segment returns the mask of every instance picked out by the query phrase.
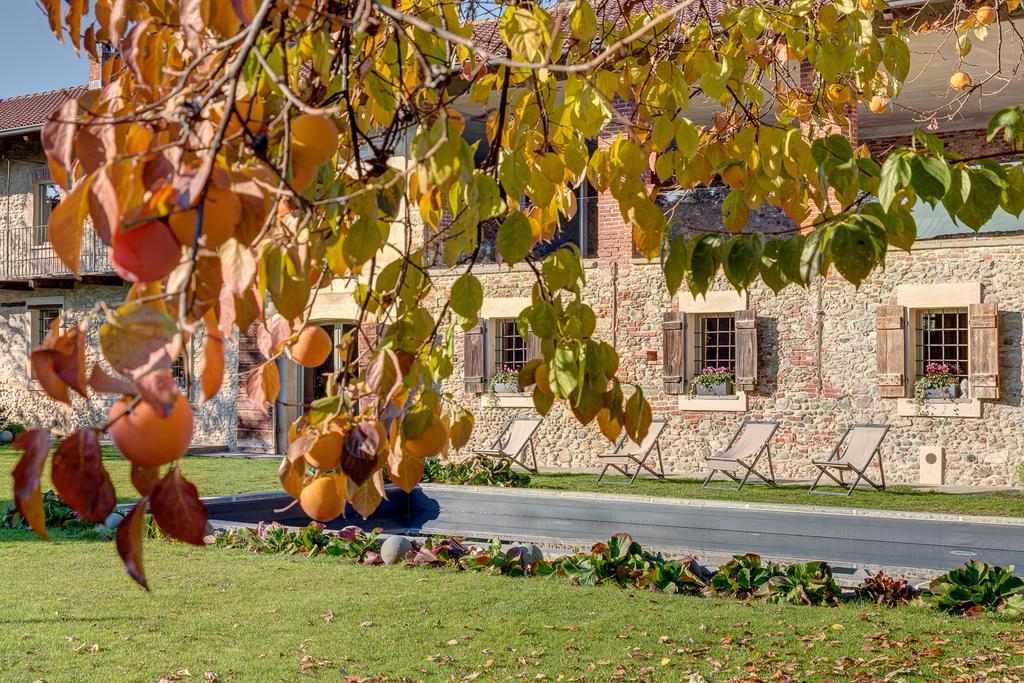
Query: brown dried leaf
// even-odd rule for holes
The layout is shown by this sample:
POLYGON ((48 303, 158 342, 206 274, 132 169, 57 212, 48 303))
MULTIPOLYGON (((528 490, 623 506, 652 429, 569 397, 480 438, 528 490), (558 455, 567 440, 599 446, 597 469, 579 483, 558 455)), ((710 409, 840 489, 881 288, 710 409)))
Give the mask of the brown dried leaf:
POLYGON ((125 380, 111 376, 98 364, 94 364, 89 377, 88 383, 95 391, 103 393, 126 394, 132 394, 134 390, 133 384, 125 380))
POLYGON ((147 403, 162 417, 167 417, 173 409, 181 393, 177 383, 173 377, 170 370, 156 370, 140 377, 135 384, 139 396, 147 403))
POLYGON ((47 232, 50 244, 63 264, 70 270, 73 275, 78 275, 80 262, 84 224, 89 208, 89 190, 94 176, 86 176, 75 185, 53 210, 50 216, 47 232))
POLYGON ((35 533, 43 538, 48 538, 40 484, 42 470, 51 445, 51 438, 49 432, 44 430, 31 430, 20 433, 13 443, 13 447, 23 453, 13 471, 13 492, 17 509, 35 533))
POLYGON ((349 501, 353 508, 365 519, 369 517, 378 507, 382 499, 380 489, 383 488, 383 476, 381 470, 377 470, 372 477, 368 479, 349 493, 349 501))
POLYGON ((384 452, 386 440, 382 427, 375 421, 363 421, 356 424, 346 433, 340 463, 342 471, 353 481, 356 486, 362 486, 380 466, 380 457, 384 452))
POLYGON ((128 376, 138 376, 156 368, 170 368, 173 360, 171 353, 176 327, 174 320, 170 316, 154 307, 133 301, 122 306, 114 313, 109 314, 106 323, 99 329, 100 345, 105 357, 114 369, 128 376))
POLYGON ((116 544, 118 552, 130 576, 145 590, 149 590, 143 567, 143 546, 145 535, 145 513, 148 497, 142 497, 116 528, 116 544))
POLYGON ((61 498, 84 519, 98 524, 103 522, 116 505, 115 491, 109 475, 104 467, 96 430, 89 428, 76 431, 59 444, 53 456, 51 476, 55 487, 61 498))
POLYGON ((280 389, 280 376, 275 361, 268 361, 252 372, 246 380, 246 393, 250 401, 264 414, 269 414, 269 406, 275 402, 280 389))
MULTIPOLYGON (((41 143, 46 155, 51 177, 55 183, 62 187, 67 187, 69 176, 73 163, 74 141, 78 118, 78 101, 73 98, 64 103, 58 111, 54 113, 43 127, 41 133, 41 143)), ((56 4, 59 12, 59 0, 51 0, 51 5, 56 4)), ((53 22, 53 15, 51 11, 51 26, 53 22)), ((58 32, 59 30, 59 13, 58 15, 58 32)))
POLYGON ((243 295, 251 286, 256 274, 257 264, 250 248, 232 237, 222 245, 219 251, 220 263, 223 282, 234 295, 243 295))
POLYGON ((206 524, 208 520, 208 512, 204 503, 200 500, 196 487, 182 476, 179 467, 175 467, 158 483, 151 495, 150 503, 154 519, 163 531, 184 542, 203 547, 206 524))
POLYGON ((223 338, 220 331, 214 310, 210 309, 205 313, 206 332, 207 336, 204 349, 204 364, 200 380, 201 390, 201 401, 206 402, 218 393, 222 385, 225 368, 225 358, 223 338))
POLYGON ((160 480, 160 468, 156 467, 142 466, 132 463, 131 470, 131 480, 133 485, 140 495, 149 496, 160 480))

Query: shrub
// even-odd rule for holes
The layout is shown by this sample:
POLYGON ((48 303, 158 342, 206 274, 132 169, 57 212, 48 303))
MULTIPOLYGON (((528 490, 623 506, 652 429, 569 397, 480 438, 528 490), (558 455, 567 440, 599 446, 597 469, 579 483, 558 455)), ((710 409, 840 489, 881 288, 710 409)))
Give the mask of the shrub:
POLYGON ((475 456, 460 462, 453 462, 437 459, 427 459, 422 482, 505 487, 526 487, 531 480, 528 475, 514 471, 511 462, 475 456))
POLYGON ((1005 568, 971 560, 962 567, 953 570, 935 579, 930 585, 931 594, 925 596, 925 600, 943 611, 973 615, 983 611, 994 611, 1008 606, 1013 611, 1019 610, 1024 599, 1024 580, 1014 575, 1012 566, 1005 568))
POLYGON ((702 593, 707 587, 706 573, 694 557, 683 560, 664 560, 655 564, 643 578, 643 585, 652 589, 668 593, 694 595, 702 593))
POLYGON ((589 553, 578 553, 555 560, 555 570, 581 585, 596 585, 609 582, 622 586, 635 584, 647 573, 651 563, 647 553, 627 534, 616 534, 608 542, 595 544, 589 553))
POLYGON ((778 604, 805 605, 838 605, 841 589, 833 577, 831 567, 825 562, 816 561, 789 565, 782 573, 772 578, 768 583, 767 600, 778 604))
POLYGON ((326 531, 323 525, 315 522, 300 530, 292 531, 277 522, 267 524, 262 522, 255 528, 242 528, 234 529, 218 537, 217 546, 244 549, 255 553, 278 554, 301 554, 311 556, 326 554, 343 557, 373 564, 379 563, 380 559, 376 552, 379 548, 379 528, 367 533, 355 527, 349 527, 337 533, 326 531))
POLYGON ((714 594, 747 600, 761 595, 767 590, 767 586, 771 579, 780 573, 779 567, 774 562, 763 563, 759 555, 751 553, 743 555, 737 555, 719 569, 711 579, 710 584, 710 589, 714 594))
POLYGON ((513 576, 531 576, 537 574, 538 567, 545 562, 535 562, 525 546, 516 546, 503 551, 500 539, 495 539, 485 548, 472 549, 460 559, 461 568, 476 570, 486 570, 492 573, 513 576))
MULTIPOLYGON (((48 490, 42 495, 45 520, 46 526, 51 529, 58 528, 68 531, 81 531, 94 529, 94 525, 80 519, 73 509, 69 506, 53 490, 48 490)), ((27 528, 27 523, 13 503, 7 509, 0 524, 3 528, 27 528)))
POLYGON ((920 591, 909 584, 907 580, 893 578, 880 571, 876 575, 868 577, 854 589, 857 596, 871 601, 879 605, 896 606, 909 603, 920 595, 920 591))

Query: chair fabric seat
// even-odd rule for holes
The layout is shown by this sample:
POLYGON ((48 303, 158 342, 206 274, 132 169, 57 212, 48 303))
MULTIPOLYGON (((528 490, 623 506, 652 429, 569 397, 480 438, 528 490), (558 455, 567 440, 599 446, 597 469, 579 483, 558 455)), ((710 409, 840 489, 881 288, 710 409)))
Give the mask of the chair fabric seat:
POLYGON ((813 460, 811 464, 824 467, 830 467, 840 469, 853 469, 853 465, 849 462, 843 461, 817 460, 813 460))
POLYGON ((634 464, 635 460, 627 456, 614 454, 607 454, 598 456, 601 462, 609 464, 634 464))
POLYGON ((740 463, 735 459, 720 459, 712 457, 707 459, 708 466, 720 471, 735 471, 741 468, 740 463))

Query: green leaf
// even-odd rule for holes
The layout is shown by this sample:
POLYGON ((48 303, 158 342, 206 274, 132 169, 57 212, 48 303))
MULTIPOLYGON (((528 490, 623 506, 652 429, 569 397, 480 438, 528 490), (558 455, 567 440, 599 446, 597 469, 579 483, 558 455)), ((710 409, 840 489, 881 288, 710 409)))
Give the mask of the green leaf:
POLYGON ((727 279, 738 291, 745 290, 758 275, 763 248, 763 237, 758 233, 734 236, 728 241, 724 250, 723 269, 727 279))
POLYGON ((894 34, 890 34, 885 37, 883 45, 883 62, 886 68, 893 77, 898 81, 904 81, 908 77, 910 66, 910 53, 908 45, 906 41, 894 34))
POLYGON ((987 130, 987 138, 990 142, 1002 131, 1004 139, 1007 143, 1024 140, 1024 110, 1018 105, 1004 108, 997 112, 990 120, 987 130))
POLYGON ((468 329, 475 326, 478 314, 483 301, 483 288, 478 278, 470 273, 466 273, 457 279, 451 288, 450 307, 455 313, 467 320, 463 328, 468 329))
POLYGON ((646 436, 652 420, 652 412, 649 404, 639 386, 635 386, 635 390, 626 403, 624 414, 624 426, 630 439, 639 444, 646 436))
POLYGON ((723 241, 722 236, 705 234, 694 237, 690 243, 690 268, 687 279, 688 287, 691 293, 695 295, 704 293, 708 290, 720 264, 719 249, 723 241))
POLYGON ((578 386, 580 367, 572 350, 566 345, 559 345, 554 351, 549 370, 549 383, 555 396, 562 398, 567 398, 571 396, 578 386))
POLYGON ((790 282, 781 268, 781 250, 784 240, 776 239, 765 242, 762 251, 760 269, 761 277, 765 284, 776 293, 780 292, 790 282))
POLYGON ((970 191, 966 201, 957 213, 957 218, 974 231, 977 231, 989 221, 1001 202, 1002 196, 1002 184, 997 184, 998 176, 983 169, 974 168, 968 171, 970 179, 970 191))
POLYGON ((668 255, 663 264, 663 269, 669 294, 674 296, 678 292, 689 265, 689 256, 685 237, 681 235, 671 239, 668 255))
POLYGON ((345 260, 351 268, 357 268, 370 260, 383 245, 383 240, 380 227, 376 218, 362 217, 354 221, 350 226, 342 244, 343 253, 345 260))
POLYGON ((498 230, 496 244, 503 261, 512 265, 525 259, 533 245, 533 236, 529 221, 524 214, 517 212, 507 218, 498 230))
POLYGON ((1016 165, 1007 169, 1007 186, 1003 193, 1002 200, 1002 208, 1013 216, 1020 216, 1024 209, 1024 166, 1016 165))
POLYGON ((904 150, 900 150, 889 155, 882 166, 878 194, 878 198, 884 210, 889 209, 897 193, 911 181, 911 167, 908 157, 910 153, 904 150))
POLYGON ((569 25, 573 36, 580 41, 588 45, 594 38, 596 33, 598 22, 597 17, 590 5, 590 3, 584 0, 579 0, 574 4, 570 19, 569 25))
POLYGON ((743 197, 743 193, 737 189, 733 189, 728 194, 722 204, 722 218, 724 226, 729 233, 738 233, 749 223, 749 209, 746 204, 743 197))
POLYGON ((916 223, 911 214, 902 208, 895 207, 889 212, 883 211, 878 203, 872 203, 864 206, 862 211, 865 216, 874 220, 884 229, 888 243, 909 252, 916 239, 916 223))
POLYGON ((915 156, 910 163, 911 176, 910 183, 916 194, 934 207, 945 195, 949 188, 951 181, 950 169, 945 161, 933 157, 921 156, 915 156))
POLYGON ((831 258, 840 274, 855 286, 859 286, 884 257, 886 246, 885 237, 880 228, 875 223, 860 216, 854 216, 848 221, 836 226, 828 245, 831 258))
POLYGON ((528 318, 530 323, 530 327, 535 335, 543 339, 551 339, 555 337, 557 333, 557 315, 554 306, 550 303, 543 301, 532 306, 528 311, 528 318))

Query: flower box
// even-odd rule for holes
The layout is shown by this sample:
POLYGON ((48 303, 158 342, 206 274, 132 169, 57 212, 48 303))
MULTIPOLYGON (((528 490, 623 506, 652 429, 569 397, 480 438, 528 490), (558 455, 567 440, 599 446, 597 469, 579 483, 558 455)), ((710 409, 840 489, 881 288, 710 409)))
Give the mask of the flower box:
POLYGON ((706 386, 701 384, 695 384, 695 392, 697 396, 725 396, 729 395, 729 384, 726 382, 722 382, 706 386))
POLYGON ((521 393, 517 383, 494 383, 492 386, 493 392, 498 394, 509 393, 521 393))
POLYGON ((960 388, 958 384, 950 384, 940 388, 928 388, 923 390, 923 399, 937 399, 952 400, 958 397, 960 388))

